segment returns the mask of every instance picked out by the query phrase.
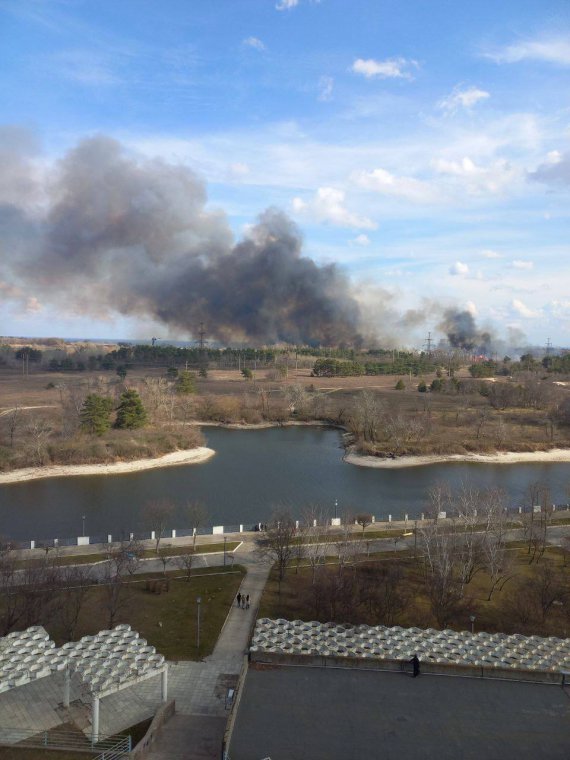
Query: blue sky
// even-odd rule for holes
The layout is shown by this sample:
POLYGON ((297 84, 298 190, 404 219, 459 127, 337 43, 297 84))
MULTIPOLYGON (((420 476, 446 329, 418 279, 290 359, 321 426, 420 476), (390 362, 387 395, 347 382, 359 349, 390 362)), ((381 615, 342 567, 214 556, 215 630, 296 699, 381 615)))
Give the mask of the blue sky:
MULTIPOLYGON (((291 215, 303 232, 305 253, 319 262, 339 262, 353 280, 363 302, 370 306, 387 297, 402 311, 433 301, 471 310, 480 322, 506 334, 509 328, 522 329, 531 342, 570 346, 569 200, 570 182, 570 14, 567 2, 468 2, 355 0, 130 0, 89 2, 78 0, 0 0, 0 122, 29 131, 36 143, 34 163, 37 176, 48 177, 51 167, 83 138, 100 133, 120 140, 133 153, 193 168, 207 184, 209 207, 223 209, 238 240, 266 207, 276 205, 291 215)), ((161 329, 149 323, 114 315, 95 319, 7 281, 0 268, 0 331, 4 334, 145 337, 161 329)), ((413 334, 401 333, 401 341, 418 343, 431 325, 428 321, 413 334)))

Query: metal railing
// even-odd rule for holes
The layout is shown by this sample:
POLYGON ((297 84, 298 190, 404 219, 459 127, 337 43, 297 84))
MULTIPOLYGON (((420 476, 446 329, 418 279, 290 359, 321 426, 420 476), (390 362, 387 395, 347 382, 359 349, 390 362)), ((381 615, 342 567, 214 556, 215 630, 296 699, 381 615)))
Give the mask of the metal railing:
POLYGON ((128 754, 131 750, 131 736, 114 736, 95 742, 78 732, 60 730, 56 728, 39 732, 33 729, 26 729, 6 727, 0 727, 0 746, 12 746, 57 749, 92 753, 98 753, 97 760, 114 760, 128 754))

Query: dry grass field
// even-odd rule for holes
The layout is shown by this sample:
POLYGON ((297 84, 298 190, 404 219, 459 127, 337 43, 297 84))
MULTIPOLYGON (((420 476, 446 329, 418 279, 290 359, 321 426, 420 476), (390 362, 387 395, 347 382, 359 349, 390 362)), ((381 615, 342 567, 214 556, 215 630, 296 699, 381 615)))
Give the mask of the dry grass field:
POLYGON ((196 377, 197 393, 185 397, 177 396, 175 381, 168 377, 166 367, 130 367, 124 382, 113 369, 76 372, 52 372, 30 362, 28 375, 23 375, 20 364, 0 366, 0 470, 51 464, 128 460, 151 457, 200 444, 200 437, 184 423, 202 421, 237 424, 283 423, 292 420, 308 422, 314 420, 345 426, 359 452, 383 457, 405 455, 487 453, 502 451, 528 452, 570 447, 570 425, 557 419, 557 405, 570 394, 570 389, 536 373, 531 379, 501 377, 493 380, 472 380, 465 366, 454 375, 459 384, 442 392, 418 392, 418 382, 423 381, 429 386, 436 377, 433 373, 423 377, 383 375, 343 377, 311 377, 310 360, 288 368, 287 376, 277 380, 275 371, 263 369, 254 370, 252 379, 245 379, 237 369, 211 369, 206 378, 196 377), (91 392, 106 395, 116 401, 125 387, 138 389, 149 416, 149 424, 140 431, 110 431, 100 438, 79 431, 79 413, 83 399, 91 392), (488 389, 511 386, 529 381, 539 392, 536 400, 524 406, 493 405, 488 389), (11 430, 15 408, 18 408, 16 429, 11 430), (394 389, 400 378, 406 386, 401 390, 394 389))

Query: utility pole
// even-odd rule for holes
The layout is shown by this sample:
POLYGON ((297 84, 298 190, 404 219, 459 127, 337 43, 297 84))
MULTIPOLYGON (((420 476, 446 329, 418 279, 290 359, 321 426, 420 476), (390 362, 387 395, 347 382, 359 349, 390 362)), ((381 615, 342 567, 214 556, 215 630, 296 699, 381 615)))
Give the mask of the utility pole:
POLYGON ((552 344, 551 343, 550 338, 547 339, 546 347, 545 352, 546 350, 546 355, 547 357, 550 353, 552 348, 552 344))
POLYGON ((205 334, 204 325, 203 321, 200 322, 199 337, 199 348, 201 353, 203 353, 205 345, 205 339, 204 341, 205 334))
POLYGON ((433 341, 431 337, 431 332, 428 332, 428 335, 425 342, 426 352, 428 356, 431 356, 432 348, 432 343, 433 341))

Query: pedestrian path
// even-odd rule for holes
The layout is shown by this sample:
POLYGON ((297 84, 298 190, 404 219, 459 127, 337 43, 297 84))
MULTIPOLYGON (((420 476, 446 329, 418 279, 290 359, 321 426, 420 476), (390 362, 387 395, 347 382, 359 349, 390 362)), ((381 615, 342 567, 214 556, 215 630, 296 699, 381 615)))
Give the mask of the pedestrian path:
POLYGON ((163 728, 148 753, 149 760, 204 760, 219 757, 228 714, 227 709, 227 690, 234 687, 243 662, 252 626, 255 620, 260 600, 270 569, 269 565, 248 558, 243 562, 248 571, 240 587, 240 593, 250 595, 250 609, 238 608, 235 602, 228 615, 213 653, 202 662, 194 663, 177 663, 170 666, 170 680, 169 696, 176 700, 176 714, 163 728))

